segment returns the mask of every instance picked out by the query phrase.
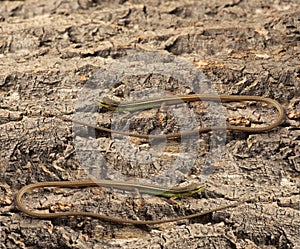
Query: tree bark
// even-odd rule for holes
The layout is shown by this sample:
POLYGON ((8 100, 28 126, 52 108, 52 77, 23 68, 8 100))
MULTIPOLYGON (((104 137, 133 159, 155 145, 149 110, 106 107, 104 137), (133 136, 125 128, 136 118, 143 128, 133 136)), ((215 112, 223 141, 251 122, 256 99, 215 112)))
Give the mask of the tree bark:
MULTIPOLYGON (((192 248, 300 248, 299 176, 300 168, 300 85, 299 50, 300 8, 298 0, 284 1, 235 1, 231 0, 213 1, 137 1, 51 0, 1 1, 0 6, 0 123, 1 169, 0 248, 183 248, 188 246, 192 248), (111 83, 116 75, 109 72, 126 72, 116 64, 125 57, 148 52, 156 52, 162 56, 173 56, 177 60, 184 60, 209 78, 212 88, 220 94, 253 95, 273 98, 282 104, 286 112, 286 119, 279 127, 269 132, 260 134, 245 134, 237 132, 227 132, 222 152, 214 151, 220 158, 214 165, 214 171, 205 178, 207 187, 204 192, 172 203, 162 198, 131 193, 100 188, 78 189, 65 189, 33 192, 23 200, 31 208, 49 211, 58 211, 72 209, 90 211, 126 218, 143 219, 162 219, 184 215, 255 196, 261 196, 261 200, 255 203, 248 203, 188 221, 152 226, 136 226, 124 225, 87 218, 63 218, 48 220, 31 218, 22 213, 15 207, 14 196, 22 186, 36 182, 87 179, 96 174, 109 179, 111 169, 125 176, 136 178, 147 178, 171 167, 175 159, 185 161, 190 170, 178 169, 184 176, 184 180, 190 180, 194 177, 203 178, 203 165, 210 149, 210 136, 202 133, 197 140, 200 146, 194 162, 179 157, 178 152, 182 139, 158 144, 134 138, 126 142, 142 151, 152 146, 166 154, 153 154, 151 163, 126 160, 120 156, 119 138, 81 126, 72 127, 72 123, 58 117, 62 116, 71 118, 81 107, 84 113, 87 104, 79 101, 88 84, 96 81, 107 70, 111 83), (95 150, 99 151, 111 167, 108 171, 99 168, 92 163, 95 150), (86 168, 82 164, 82 160, 90 163, 86 168), (78 152, 76 145, 87 150, 78 152)), ((107 92, 126 99, 132 91, 143 91, 148 87, 184 95, 186 88, 183 83, 167 74, 149 73, 141 75, 138 71, 135 75, 124 76, 112 89, 104 82, 93 96, 107 92)), ((273 121, 277 113, 271 108, 251 103, 224 104, 227 110, 228 122, 258 126, 273 121)), ((172 115, 156 109, 140 112, 131 120, 130 129, 140 133, 154 131, 158 126, 165 132, 172 132, 176 123, 172 115)), ((112 114, 96 107, 98 125, 109 127, 113 118, 112 114)), ((189 105, 200 118, 203 108, 198 102, 189 105)), ((96 106, 93 99, 87 99, 91 108, 96 106)), ((183 77, 195 76, 187 70, 183 77)), ((127 155, 130 151, 123 148, 122 153, 127 155)))

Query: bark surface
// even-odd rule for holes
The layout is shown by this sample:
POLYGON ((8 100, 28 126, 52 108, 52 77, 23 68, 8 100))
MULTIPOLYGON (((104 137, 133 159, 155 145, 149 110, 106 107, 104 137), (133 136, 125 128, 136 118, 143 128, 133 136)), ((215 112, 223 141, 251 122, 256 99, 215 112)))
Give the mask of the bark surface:
MULTIPOLYGON (((0 185, 0 248, 7 248, 223 248, 300 248, 299 178, 300 168, 300 18, 299 0, 260 1, 226 0, 179 1, 97 0, 0 1, 0 185), (225 146, 215 148, 214 155, 220 159, 213 162, 214 172, 202 171, 211 147, 211 135, 203 134, 194 142, 199 145, 195 158, 186 158, 180 151, 183 140, 163 142, 119 138, 78 125, 72 131, 72 123, 57 117, 62 116, 71 118, 77 109, 87 113, 95 110, 97 124, 109 127, 113 119, 112 113, 96 107, 94 100, 78 101, 84 91, 96 97, 107 93, 126 98, 134 91, 153 89, 184 94, 194 90, 165 71, 176 71, 181 65, 177 59, 186 63, 203 72, 210 80, 209 86, 221 94, 259 95, 275 99, 283 105, 287 115, 282 125, 270 132, 259 134, 247 134, 236 132, 227 132, 225 137, 215 133, 215 139, 225 146), (30 218, 17 209, 14 202, 15 195, 22 186, 36 182, 87 179, 92 175, 112 179, 111 171, 133 178, 148 178, 171 168, 175 160, 183 167, 175 170, 184 181, 206 176, 207 190, 190 197, 170 202, 162 198, 131 193, 100 188, 76 189, 52 189, 30 193, 23 199, 29 208, 50 212, 69 210, 91 211, 125 218, 140 219, 162 219, 184 215, 255 196, 262 196, 258 203, 248 203, 192 220, 154 226, 129 226, 85 218, 64 218, 48 220, 30 218), (125 56, 134 56, 138 53, 157 52, 176 61, 160 73, 159 61, 154 73, 141 74, 136 64, 129 75, 118 63, 125 56), (125 157, 134 153, 123 143, 132 145, 142 155, 135 161, 125 157), (108 169, 99 168, 98 160, 106 159, 108 169), (118 73, 123 73, 121 80, 110 86, 118 73), (87 87, 87 81, 92 86, 96 81, 97 91, 87 87), (147 159, 149 148, 153 148, 151 160, 147 159), (96 150, 101 152, 101 158, 94 158, 96 150), (102 83, 98 83, 105 71, 106 76, 102 83)), ((141 133, 177 131, 175 117, 156 108, 134 114, 120 113, 119 120, 130 120, 130 130, 141 133)), ((227 123, 260 126, 275 119, 276 113, 272 108, 252 103, 225 104, 228 114, 227 123)), ((203 105, 195 103, 189 105, 197 115, 196 121, 204 125, 211 123, 203 105)), ((182 74, 185 80, 194 75, 188 68, 182 74)))

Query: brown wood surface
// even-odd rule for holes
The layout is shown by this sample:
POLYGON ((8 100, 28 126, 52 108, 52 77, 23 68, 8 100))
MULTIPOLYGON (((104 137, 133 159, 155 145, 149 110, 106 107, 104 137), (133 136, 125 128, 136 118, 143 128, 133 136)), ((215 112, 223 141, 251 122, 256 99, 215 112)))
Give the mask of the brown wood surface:
MULTIPOLYGON (((0 248, 215 248, 300 248, 300 213, 299 209, 300 137, 300 7, 299 0, 258 1, 226 0, 179 1, 63 0, 0 1, 0 144, 1 150, 0 173, 0 248), (20 187, 34 182, 85 179, 89 177, 88 172, 83 169, 75 151, 71 123, 58 119, 59 114, 71 117, 77 100, 88 79, 107 64, 115 62, 127 55, 155 51, 187 60, 209 77, 214 88, 221 94, 259 95, 275 99, 283 105, 287 113, 286 121, 273 131, 262 134, 227 133, 225 148, 219 164, 207 180, 207 190, 193 197, 177 200, 177 205, 158 197, 136 198, 135 193, 127 196, 122 193, 99 188, 74 190, 51 190, 43 192, 35 192, 25 198, 25 202, 32 208, 43 210, 67 210, 72 208, 103 213, 125 218, 146 219, 159 219, 178 216, 230 203, 234 200, 259 195, 263 199, 256 203, 249 203, 189 221, 153 226, 130 226, 83 218, 68 218, 49 220, 34 219, 22 214, 15 206, 14 197, 20 187)), ((156 164, 129 163, 120 158, 109 135, 100 133, 95 138, 95 147, 103 152, 115 170, 131 177, 145 177, 170 166, 169 159, 156 164)), ((136 115, 131 128, 139 132, 150 131, 159 123, 169 130, 173 129, 165 122, 167 113, 157 114, 157 109, 136 115)), ((141 87, 137 83, 143 81, 151 87, 170 81, 174 90, 181 86, 162 75, 153 75, 149 78, 131 77, 123 80, 125 92, 141 87)), ((272 111, 256 113, 252 106, 247 106, 246 110, 239 106, 226 105, 231 118, 237 116, 237 111, 252 117, 254 123, 259 121, 268 122, 274 118, 272 111)), ((208 134, 200 135, 201 146, 197 160, 187 178, 199 175, 203 156, 209 148, 208 134)), ((99 124, 109 126, 110 118, 109 113, 101 112, 98 117, 99 124)), ((168 143, 168 155, 177 154, 178 140, 168 143)), ((131 139, 132 143, 143 148, 143 143, 137 139, 131 139)), ((231 122, 244 122, 241 118, 231 122)))

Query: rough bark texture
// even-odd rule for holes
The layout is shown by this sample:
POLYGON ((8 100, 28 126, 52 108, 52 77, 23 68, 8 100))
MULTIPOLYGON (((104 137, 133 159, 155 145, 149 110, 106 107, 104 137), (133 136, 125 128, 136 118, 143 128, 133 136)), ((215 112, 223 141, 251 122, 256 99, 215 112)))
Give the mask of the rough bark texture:
MULTIPOLYGON (((300 248, 299 174, 300 170, 300 66, 300 9, 299 0, 259 1, 226 0, 180 1, 162 1, 116 0, 112 1, 90 0, 30 0, 26 1, 0 1, 0 126, 1 168, 0 221, 1 231, 0 248, 221 248, 300 248), (80 93, 88 79, 107 64, 118 60, 124 56, 149 51, 157 51, 183 58, 205 73, 218 93, 266 96, 278 100, 288 113, 285 122, 273 131, 261 134, 227 133, 224 152, 216 169, 207 179, 207 189, 204 193, 177 201, 177 205, 157 197, 141 199, 115 191, 108 192, 101 188, 73 190, 55 190, 35 192, 25 198, 25 202, 32 208, 44 210, 64 210, 73 208, 127 218, 144 219, 160 219, 182 215, 226 204, 238 199, 259 195, 266 197, 271 195, 272 199, 246 204, 189 221, 147 227, 121 225, 94 219, 70 218, 43 220, 31 218, 21 213, 15 206, 14 197, 20 187, 34 182, 85 179, 94 172, 92 166, 89 173, 83 169, 74 148, 72 124, 56 117, 60 115, 71 116, 80 93)), ((146 177, 169 167, 170 161, 176 154, 179 141, 170 142, 165 149, 168 156, 156 164, 129 162, 120 158, 109 135, 102 133, 93 138, 95 148, 99 149, 113 168, 124 175, 135 177, 146 177)), ((173 119, 155 111, 148 111, 135 117, 131 129, 141 132, 150 132, 159 124, 162 129, 173 131, 169 122, 173 119)), ((160 82, 167 82, 164 89, 183 93, 179 83, 160 75, 146 75, 145 78, 135 77, 124 79, 122 87, 114 92, 126 96, 142 79, 145 86, 154 86, 160 82)), ((256 105, 246 105, 246 112, 241 105, 226 105, 232 118, 240 112, 255 124, 272 120, 276 114, 272 110, 255 112, 256 105)), ((186 178, 199 175, 201 171, 202 157, 209 149, 208 134, 200 136, 199 156, 186 178)), ((101 109, 97 117, 99 124, 109 126, 111 115, 101 109)), ((80 137, 87 129, 76 130, 79 142, 92 145, 80 137)), ((133 145, 144 146, 138 139, 132 139, 133 145)), ((241 118, 230 121, 244 122, 241 118)))

